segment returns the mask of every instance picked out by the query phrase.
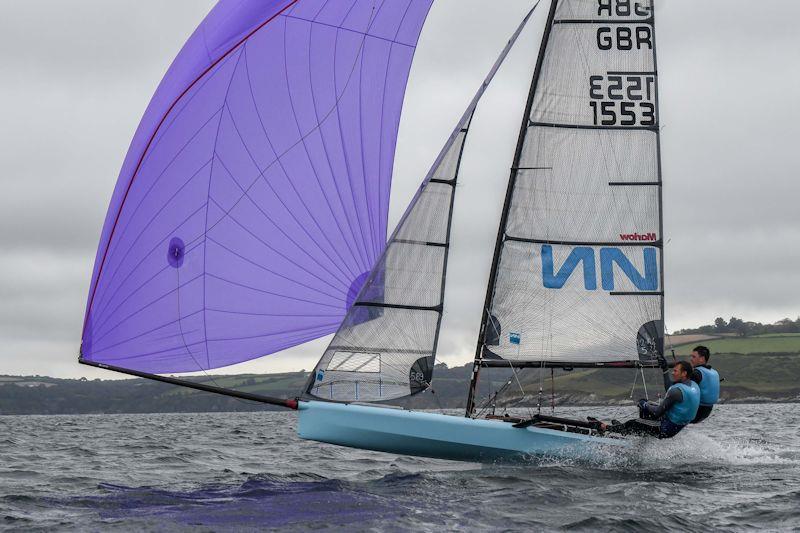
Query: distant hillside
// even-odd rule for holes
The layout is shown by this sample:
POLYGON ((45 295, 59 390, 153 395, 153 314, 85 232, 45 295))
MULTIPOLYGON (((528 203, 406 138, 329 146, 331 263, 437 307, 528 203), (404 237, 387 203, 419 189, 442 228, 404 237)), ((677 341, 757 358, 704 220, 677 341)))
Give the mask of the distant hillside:
POLYGON ((766 353, 777 354, 800 354, 800 333, 786 333, 784 334, 768 334, 749 337, 707 336, 702 340, 691 340, 675 346, 676 353, 682 355, 688 355, 696 345, 701 344, 708 347, 713 353, 762 354, 766 353))
MULTIPOLYGON (((250 411, 271 409, 264 405, 141 379, 113 380, 75 380, 40 377, 0 376, 0 414, 53 414, 250 411)), ((755 337, 718 337, 701 341, 712 350, 711 364, 723 375, 722 399, 729 402, 760 401, 800 401, 800 334, 774 335, 755 337)), ((536 405, 541 384, 543 405, 549 405, 553 388, 556 404, 627 404, 644 394, 640 372, 630 369, 577 369, 570 372, 555 370, 552 379, 548 369, 541 376, 537 368, 518 372, 519 385, 515 379, 499 396, 498 403, 519 402, 522 397, 520 384, 526 393, 521 405, 536 405)), ((453 368, 438 364, 434 377, 433 390, 396 403, 413 408, 458 408, 464 405, 472 365, 453 368)), ((294 397, 304 387, 307 373, 289 373, 257 375, 214 376, 190 379, 223 387, 280 397, 294 397)), ((483 399, 506 383, 511 375, 509 370, 483 369, 478 396, 483 399)), ((650 397, 663 391, 660 370, 651 369, 644 372, 650 397)), ((676 347, 676 354, 687 354, 698 342, 694 341, 676 347)))

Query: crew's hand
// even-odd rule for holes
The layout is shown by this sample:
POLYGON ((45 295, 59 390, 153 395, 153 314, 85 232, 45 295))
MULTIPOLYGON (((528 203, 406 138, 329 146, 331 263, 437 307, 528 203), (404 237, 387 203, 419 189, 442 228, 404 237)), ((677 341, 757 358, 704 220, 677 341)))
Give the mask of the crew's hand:
POLYGON ((666 359, 663 354, 662 354, 657 357, 657 361, 660 368, 665 372, 668 368, 668 364, 666 359))

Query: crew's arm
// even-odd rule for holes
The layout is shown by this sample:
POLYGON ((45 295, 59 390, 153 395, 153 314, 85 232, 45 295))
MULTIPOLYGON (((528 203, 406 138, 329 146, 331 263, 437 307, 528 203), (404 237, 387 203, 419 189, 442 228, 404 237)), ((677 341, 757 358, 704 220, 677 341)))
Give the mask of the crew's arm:
POLYGON ((692 375, 691 376, 691 380, 698 384, 700 384, 703 378, 703 376, 701 372, 697 369, 693 369, 692 375))
POLYGON ((676 387, 668 392, 662 401, 657 405, 649 404, 648 409, 651 414, 656 417, 662 417, 673 405, 682 401, 683 397, 681 390, 676 387))
POLYGON ((663 374, 664 389, 667 390, 671 387, 673 383, 671 379, 670 374, 669 366, 666 359, 663 355, 659 355, 657 359, 660 368, 663 374))

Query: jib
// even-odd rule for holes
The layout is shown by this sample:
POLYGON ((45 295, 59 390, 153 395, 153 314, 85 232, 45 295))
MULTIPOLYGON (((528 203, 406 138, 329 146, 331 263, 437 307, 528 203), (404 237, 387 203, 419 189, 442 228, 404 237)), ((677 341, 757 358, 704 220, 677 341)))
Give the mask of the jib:
POLYGON ((602 15, 624 17, 634 15, 644 17, 650 16, 651 12, 650 0, 598 0, 598 16, 602 15))
MULTIPOLYGON (((620 248, 606 247, 600 249, 600 265, 602 289, 606 291, 615 291, 614 266, 616 265, 639 291, 657 291, 659 282, 659 270, 656 249, 652 247, 643 247, 644 273, 639 272, 624 252, 620 248)), ((541 249, 543 284, 545 288, 554 289, 562 289, 578 266, 582 263, 584 282, 585 290, 597 290, 597 283, 595 251, 592 247, 575 247, 557 271, 555 273, 552 245, 543 245, 541 249)))

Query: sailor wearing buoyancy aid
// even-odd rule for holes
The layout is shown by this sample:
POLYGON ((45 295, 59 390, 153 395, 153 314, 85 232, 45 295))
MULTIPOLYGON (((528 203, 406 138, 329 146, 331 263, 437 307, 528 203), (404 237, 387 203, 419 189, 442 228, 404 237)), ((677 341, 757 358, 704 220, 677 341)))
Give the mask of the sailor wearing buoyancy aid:
POLYGON ((672 369, 673 384, 670 385, 664 398, 658 405, 644 401, 640 402, 640 414, 642 418, 660 421, 658 438, 669 438, 674 436, 695 419, 700 403, 701 392, 699 386, 691 378, 693 371, 692 367, 688 362, 680 361, 672 369))
POLYGON ((718 372, 709 365, 710 352, 708 348, 704 346, 696 346, 693 351, 690 359, 694 370, 692 376, 692 380, 698 384, 700 391, 700 405, 697 414, 691 423, 697 423, 703 420, 709 416, 713 408, 714 404, 718 402, 720 394, 720 378, 718 372))
MULTIPOLYGON (((691 353, 691 362, 693 369, 691 376, 692 381, 698 384, 701 393, 700 404, 697 415, 690 423, 696 423, 700 422, 709 416, 713 408, 713 405, 718 402, 720 394, 720 378, 718 372, 708 365, 708 360, 710 357, 710 352, 708 348, 704 346, 696 346, 691 353)), ((664 384, 666 390, 673 385, 673 381, 670 377, 666 360, 663 356, 659 356, 659 363, 664 373, 664 384)))

